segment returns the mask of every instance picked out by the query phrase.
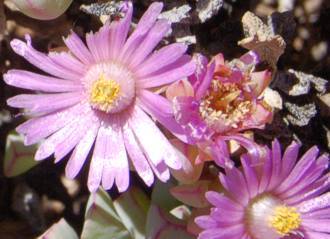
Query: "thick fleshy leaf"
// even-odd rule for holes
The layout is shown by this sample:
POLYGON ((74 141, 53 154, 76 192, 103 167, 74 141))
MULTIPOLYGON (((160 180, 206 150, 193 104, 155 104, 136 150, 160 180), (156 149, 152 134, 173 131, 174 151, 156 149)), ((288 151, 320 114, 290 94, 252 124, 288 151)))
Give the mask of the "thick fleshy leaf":
POLYGON ((166 183, 162 183, 158 179, 154 185, 154 186, 151 198, 152 198, 152 204, 154 204, 158 206, 167 211, 169 211, 180 205, 182 204, 172 196, 169 190, 173 187, 175 186, 173 180, 170 180, 166 183))
POLYGON ((175 238, 186 239, 191 239, 196 238, 192 235, 186 231, 186 226, 185 222, 180 220, 169 214, 163 211, 159 207, 152 205, 149 210, 148 214, 148 218, 146 228, 147 233, 146 238, 155 239, 171 239, 175 238))
POLYGON ((24 146, 24 140, 23 136, 14 133, 10 133, 7 137, 4 164, 4 175, 8 177, 13 177, 21 174, 27 171, 39 163, 34 160, 34 156, 36 149, 36 145, 32 146, 24 146))
POLYGON ((119 215, 123 223, 130 233, 134 239, 145 239, 145 228, 148 210, 150 204, 149 200, 143 192, 139 188, 133 187, 124 193, 114 202, 114 206, 118 215, 119 215))
POLYGON ((81 239, 106 239, 110 238, 123 239, 134 239, 130 235, 129 231, 125 227, 120 218, 116 212, 113 202, 109 196, 106 192, 100 189, 97 193, 93 193, 88 200, 85 215, 85 220, 82 233, 81 235, 81 239))
POLYGON ((209 204, 204 195, 209 189, 210 183, 212 182, 205 180, 201 180, 193 184, 184 185, 179 185, 171 188, 170 191, 173 196, 177 199, 185 204, 198 208, 203 208, 208 206, 209 204))
POLYGON ((61 238, 70 239, 77 239, 79 238, 77 234, 71 226, 67 223, 65 219, 62 218, 60 221, 54 224, 43 234, 36 239, 57 239, 61 238))

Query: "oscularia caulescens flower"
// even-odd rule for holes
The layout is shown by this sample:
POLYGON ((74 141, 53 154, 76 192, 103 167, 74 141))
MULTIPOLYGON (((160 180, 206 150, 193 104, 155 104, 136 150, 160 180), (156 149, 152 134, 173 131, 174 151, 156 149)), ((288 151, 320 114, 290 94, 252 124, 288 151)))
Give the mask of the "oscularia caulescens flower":
POLYGON ((300 238, 313 239, 328 238, 330 231, 329 227, 330 219, 329 213, 330 197, 328 190, 330 185, 329 174, 325 174, 329 163, 328 155, 318 156, 318 147, 312 147, 297 162, 299 145, 293 142, 285 151, 282 157, 279 141, 274 141, 271 150, 267 148, 265 156, 257 160, 247 154, 241 157, 242 171, 235 167, 226 169, 225 174, 220 173, 220 181, 225 189, 225 193, 210 191, 206 193, 206 197, 213 206, 209 215, 197 217, 194 221, 203 229, 198 238, 203 239, 267 239, 296 239, 300 238))
POLYGON ((106 189, 110 189, 115 182, 119 191, 125 191, 129 185, 129 157, 132 166, 148 186, 154 182, 154 174, 162 181, 168 180, 170 176, 169 168, 180 169, 182 165, 175 150, 155 124, 150 115, 175 134, 184 137, 182 129, 174 119, 170 101, 152 91, 156 87, 160 87, 191 75, 195 69, 195 63, 185 54, 187 47, 180 43, 170 44, 156 51, 154 49, 170 29, 170 24, 165 20, 156 20, 164 5, 156 1, 148 9, 142 17, 133 32, 127 37, 130 28, 133 10, 132 4, 128 3, 126 11, 122 19, 105 24, 98 32, 86 34, 86 44, 73 32, 64 41, 70 52, 52 53, 46 55, 32 48, 30 37, 26 37, 27 43, 17 39, 10 42, 13 50, 35 66, 46 73, 45 75, 22 70, 10 70, 3 77, 7 84, 21 88, 38 91, 38 94, 22 94, 9 99, 8 104, 13 107, 25 109, 25 113, 31 116, 29 120, 18 127, 17 131, 25 135, 25 144, 29 145, 42 142, 35 155, 35 160, 43 160, 54 154, 57 163, 72 151, 66 166, 66 175, 71 178, 75 177, 81 169, 90 151, 93 151, 89 170, 88 189, 95 192, 100 184, 106 189))
MULTIPOLYGON (((220 146, 221 155, 226 155, 226 159, 230 158, 226 151, 224 141, 233 140, 237 141, 245 147, 252 153, 256 154, 255 144, 240 133, 246 130, 254 128, 263 128, 272 118, 272 110, 263 100, 261 96, 262 92, 269 83, 271 79, 271 74, 269 70, 259 71, 254 70, 259 61, 257 55, 251 51, 240 57, 230 62, 225 62, 222 54, 217 55, 209 62, 203 55, 195 54, 194 59, 198 67, 193 75, 189 79, 173 83, 167 90, 167 97, 173 100, 174 113, 177 121, 184 128, 187 135, 192 142, 199 143, 209 141, 214 142, 220 146)), ((216 161, 222 166, 225 164, 223 158, 216 161)))

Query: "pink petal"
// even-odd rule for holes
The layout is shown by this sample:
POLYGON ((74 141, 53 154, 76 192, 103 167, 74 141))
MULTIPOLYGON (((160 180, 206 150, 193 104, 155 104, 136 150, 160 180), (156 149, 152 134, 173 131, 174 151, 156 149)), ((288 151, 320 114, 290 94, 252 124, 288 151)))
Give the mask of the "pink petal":
MULTIPOLYGON (((78 122, 76 121, 72 121, 64 127, 58 131, 56 132, 44 141, 40 146, 36 152, 35 156, 35 160, 42 160, 48 157, 54 153, 57 146, 68 138, 72 137, 73 134, 77 133, 76 131, 80 130, 79 126, 80 126, 78 122)), ((66 152, 61 155, 61 157, 62 157, 66 155, 70 150, 71 149, 67 150, 63 150, 66 152)))
POLYGON ((85 65, 78 60, 70 54, 66 52, 50 52, 48 55, 51 60, 55 63, 64 68, 70 71, 72 71, 78 75, 82 76, 86 73, 87 69, 86 65, 85 65))
POLYGON ((131 2, 128 2, 128 9, 126 13, 124 18, 118 21, 112 21, 110 25, 110 59, 117 59, 124 46, 130 26, 132 17, 133 7, 131 2))
POLYGON ((163 4, 159 2, 153 2, 149 7, 145 13, 144 13, 136 27, 136 28, 129 38, 127 40, 125 44, 122 49, 121 53, 118 59, 124 62, 130 61, 129 60, 132 54, 137 48, 143 39, 145 35, 154 24, 163 7, 163 4))
POLYGON ((143 180, 146 184, 146 185, 151 186, 154 181, 154 176, 151 168, 136 139, 134 135, 132 130, 127 126, 125 126, 123 130, 123 134, 124 138, 125 146, 132 163, 137 173, 143 180))
POLYGON ((104 130, 105 130, 107 135, 106 144, 106 148, 107 152, 104 164, 102 179, 102 185, 106 190, 111 188, 113 181, 112 177, 114 177, 119 193, 128 189, 129 183, 129 169, 125 146, 121 129, 119 122, 120 118, 112 121, 109 125, 106 126, 104 130))
POLYGON ((190 75, 194 72, 196 66, 189 56, 185 55, 180 58, 180 59, 168 66, 162 69, 162 71, 158 73, 157 72, 150 76, 143 78, 139 79, 137 82, 138 87, 142 88, 146 88, 157 87, 162 85, 169 84, 175 81, 186 77, 190 75))
POLYGON ((46 55, 34 49, 31 45, 31 40, 29 36, 28 36, 26 37, 27 43, 17 39, 12 40, 10 44, 12 48, 17 54, 22 56, 23 57, 29 62, 38 68, 44 71, 45 72, 60 78, 68 80, 79 80, 82 76, 69 70, 59 65, 54 62, 46 55))
POLYGON ((103 169, 109 153, 111 149, 109 148, 107 143, 108 137, 107 131, 105 127, 104 126, 99 128, 96 140, 93 154, 90 166, 87 185, 90 192, 94 192, 97 190, 100 185, 102 179, 103 169))
POLYGON ((79 114, 83 109, 83 105, 79 104, 69 108, 65 109, 61 111, 55 112, 51 114, 37 118, 33 118, 22 124, 18 126, 16 130, 20 133, 26 135, 25 141, 25 145, 30 145, 35 143, 48 136, 54 132, 58 130, 64 126, 68 123, 76 119, 79 114))
POLYGON ((35 95, 37 94, 29 94, 31 95, 26 94, 18 95, 8 99, 7 104, 12 107, 19 108, 24 108, 28 109, 32 113, 44 113, 53 112, 60 109, 71 106, 78 103, 82 100, 82 96, 81 92, 71 92, 69 93, 45 94, 35 95))
POLYGON ((135 67, 139 66, 139 64, 145 60, 145 59, 152 51, 155 48, 165 35, 170 29, 170 23, 166 20, 158 20, 148 33, 145 38, 141 43, 132 56, 132 57, 129 61, 129 66, 134 69, 135 67))
POLYGON ((155 52, 143 62, 135 72, 136 75, 141 78, 151 74, 176 61, 186 52, 187 48, 187 46, 183 44, 179 43, 175 43, 168 45, 155 52))
POLYGON ((210 85, 213 78, 213 76, 215 68, 215 64, 213 61, 207 68, 206 73, 201 82, 195 94, 196 99, 198 100, 202 98, 205 94, 205 93, 208 89, 210 85))
POLYGON ((84 88, 80 83, 64 80, 58 78, 46 76, 27 71, 21 70, 10 70, 3 76, 5 82, 10 85, 21 88, 32 90, 48 92, 63 92, 80 91, 84 88))
POLYGON ((88 130, 75 148, 70 158, 67 163, 65 171, 67 177, 73 179, 78 174, 82 167, 92 147, 96 137, 99 128, 99 124, 96 122, 90 125, 92 126, 88 129, 88 130))
POLYGON ((134 110, 132 118, 129 120, 129 124, 137 138, 144 150, 147 156, 152 162, 156 166, 162 162, 164 162, 170 167, 174 169, 181 169, 181 163, 173 147, 151 119, 138 107, 136 106, 134 110))
POLYGON ((86 46, 75 32, 71 32, 71 36, 70 34, 64 41, 66 45, 73 54, 82 62, 86 65, 89 65, 93 63, 94 62, 93 57, 89 51, 86 46))

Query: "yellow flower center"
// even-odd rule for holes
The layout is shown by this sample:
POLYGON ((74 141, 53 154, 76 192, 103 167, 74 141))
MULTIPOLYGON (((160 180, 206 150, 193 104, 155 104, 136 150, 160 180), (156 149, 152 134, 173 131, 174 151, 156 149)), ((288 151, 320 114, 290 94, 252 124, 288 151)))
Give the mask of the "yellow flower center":
POLYGON ((270 224, 280 235, 285 236, 289 234, 293 231, 299 228, 299 227, 301 223, 301 218, 299 213, 297 212, 296 208, 283 206, 279 206, 274 209, 274 214, 270 219, 270 224))
POLYGON ((113 108, 114 104, 118 98, 119 96, 120 90, 120 86, 116 81, 107 79, 102 74, 99 79, 93 82, 91 89, 90 96, 90 102, 93 107, 103 111, 108 112, 113 108))

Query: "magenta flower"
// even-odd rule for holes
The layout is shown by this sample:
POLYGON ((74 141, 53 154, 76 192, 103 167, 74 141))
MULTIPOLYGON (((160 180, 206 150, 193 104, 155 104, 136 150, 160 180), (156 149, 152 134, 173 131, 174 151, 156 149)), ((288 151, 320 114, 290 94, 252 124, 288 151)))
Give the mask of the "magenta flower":
POLYGON ((257 155, 256 145, 241 134, 242 131, 254 128, 263 128, 266 122, 270 121, 272 117, 272 111, 263 100, 260 96, 271 80, 271 73, 267 70, 259 72, 254 71, 255 66, 259 61, 257 55, 252 51, 247 53, 240 58, 228 63, 225 62, 222 54, 216 55, 209 64, 207 60, 203 55, 195 55, 194 59, 199 67, 196 70, 195 74, 190 77, 188 81, 174 82, 167 91, 168 98, 173 99, 175 117, 185 130, 191 141, 197 143, 208 141, 216 142, 221 158, 216 160, 221 167, 229 157, 225 141, 231 140, 235 140, 248 149, 250 153, 257 155))
POLYGON ((293 143, 287 148, 282 158, 279 142, 275 140, 272 146, 272 150, 267 149, 266 156, 259 162, 246 155, 241 157, 243 172, 234 167, 226 170, 226 175, 220 174, 220 180, 226 192, 222 194, 210 191, 206 193, 206 198, 215 207, 211 209, 210 215, 197 217, 195 221, 203 230, 199 235, 198 239, 277 239, 281 238, 290 239, 328 239, 330 231, 329 225, 330 221, 330 192, 325 193, 330 187, 329 173, 324 176, 324 171, 328 169, 329 158, 325 155, 318 157, 318 147, 313 147, 304 154, 297 163, 299 145, 293 143))
POLYGON ((188 76, 194 72, 196 66, 186 54, 186 45, 175 43, 164 47, 157 51, 152 52, 170 28, 170 24, 164 20, 156 20, 163 7, 162 3, 153 3, 142 17, 132 34, 126 39, 129 31, 132 17, 132 5, 130 2, 125 15, 122 19, 105 25, 98 32, 86 34, 87 47, 74 32, 64 41, 70 52, 52 53, 46 55, 32 48, 29 36, 26 43, 16 39, 11 42, 12 50, 49 75, 43 75, 21 70, 10 70, 4 77, 5 83, 18 87, 37 91, 41 94, 22 94, 9 99, 8 104, 13 107, 25 109, 33 118, 18 127, 17 131, 25 135, 25 145, 37 143, 44 139, 35 155, 35 160, 42 160, 54 154, 57 163, 73 150, 66 167, 66 175, 71 178, 77 176, 94 144, 88 179, 88 187, 90 191, 95 191, 101 183, 105 189, 110 189, 115 181, 120 192, 126 190, 129 185, 129 164, 128 157, 137 172, 148 186, 154 182, 154 172, 160 180, 165 181, 169 178, 169 168, 178 169, 182 166, 173 148, 148 115, 152 116, 175 134, 180 134, 180 127, 175 123, 170 104, 166 99, 150 90, 188 76))

